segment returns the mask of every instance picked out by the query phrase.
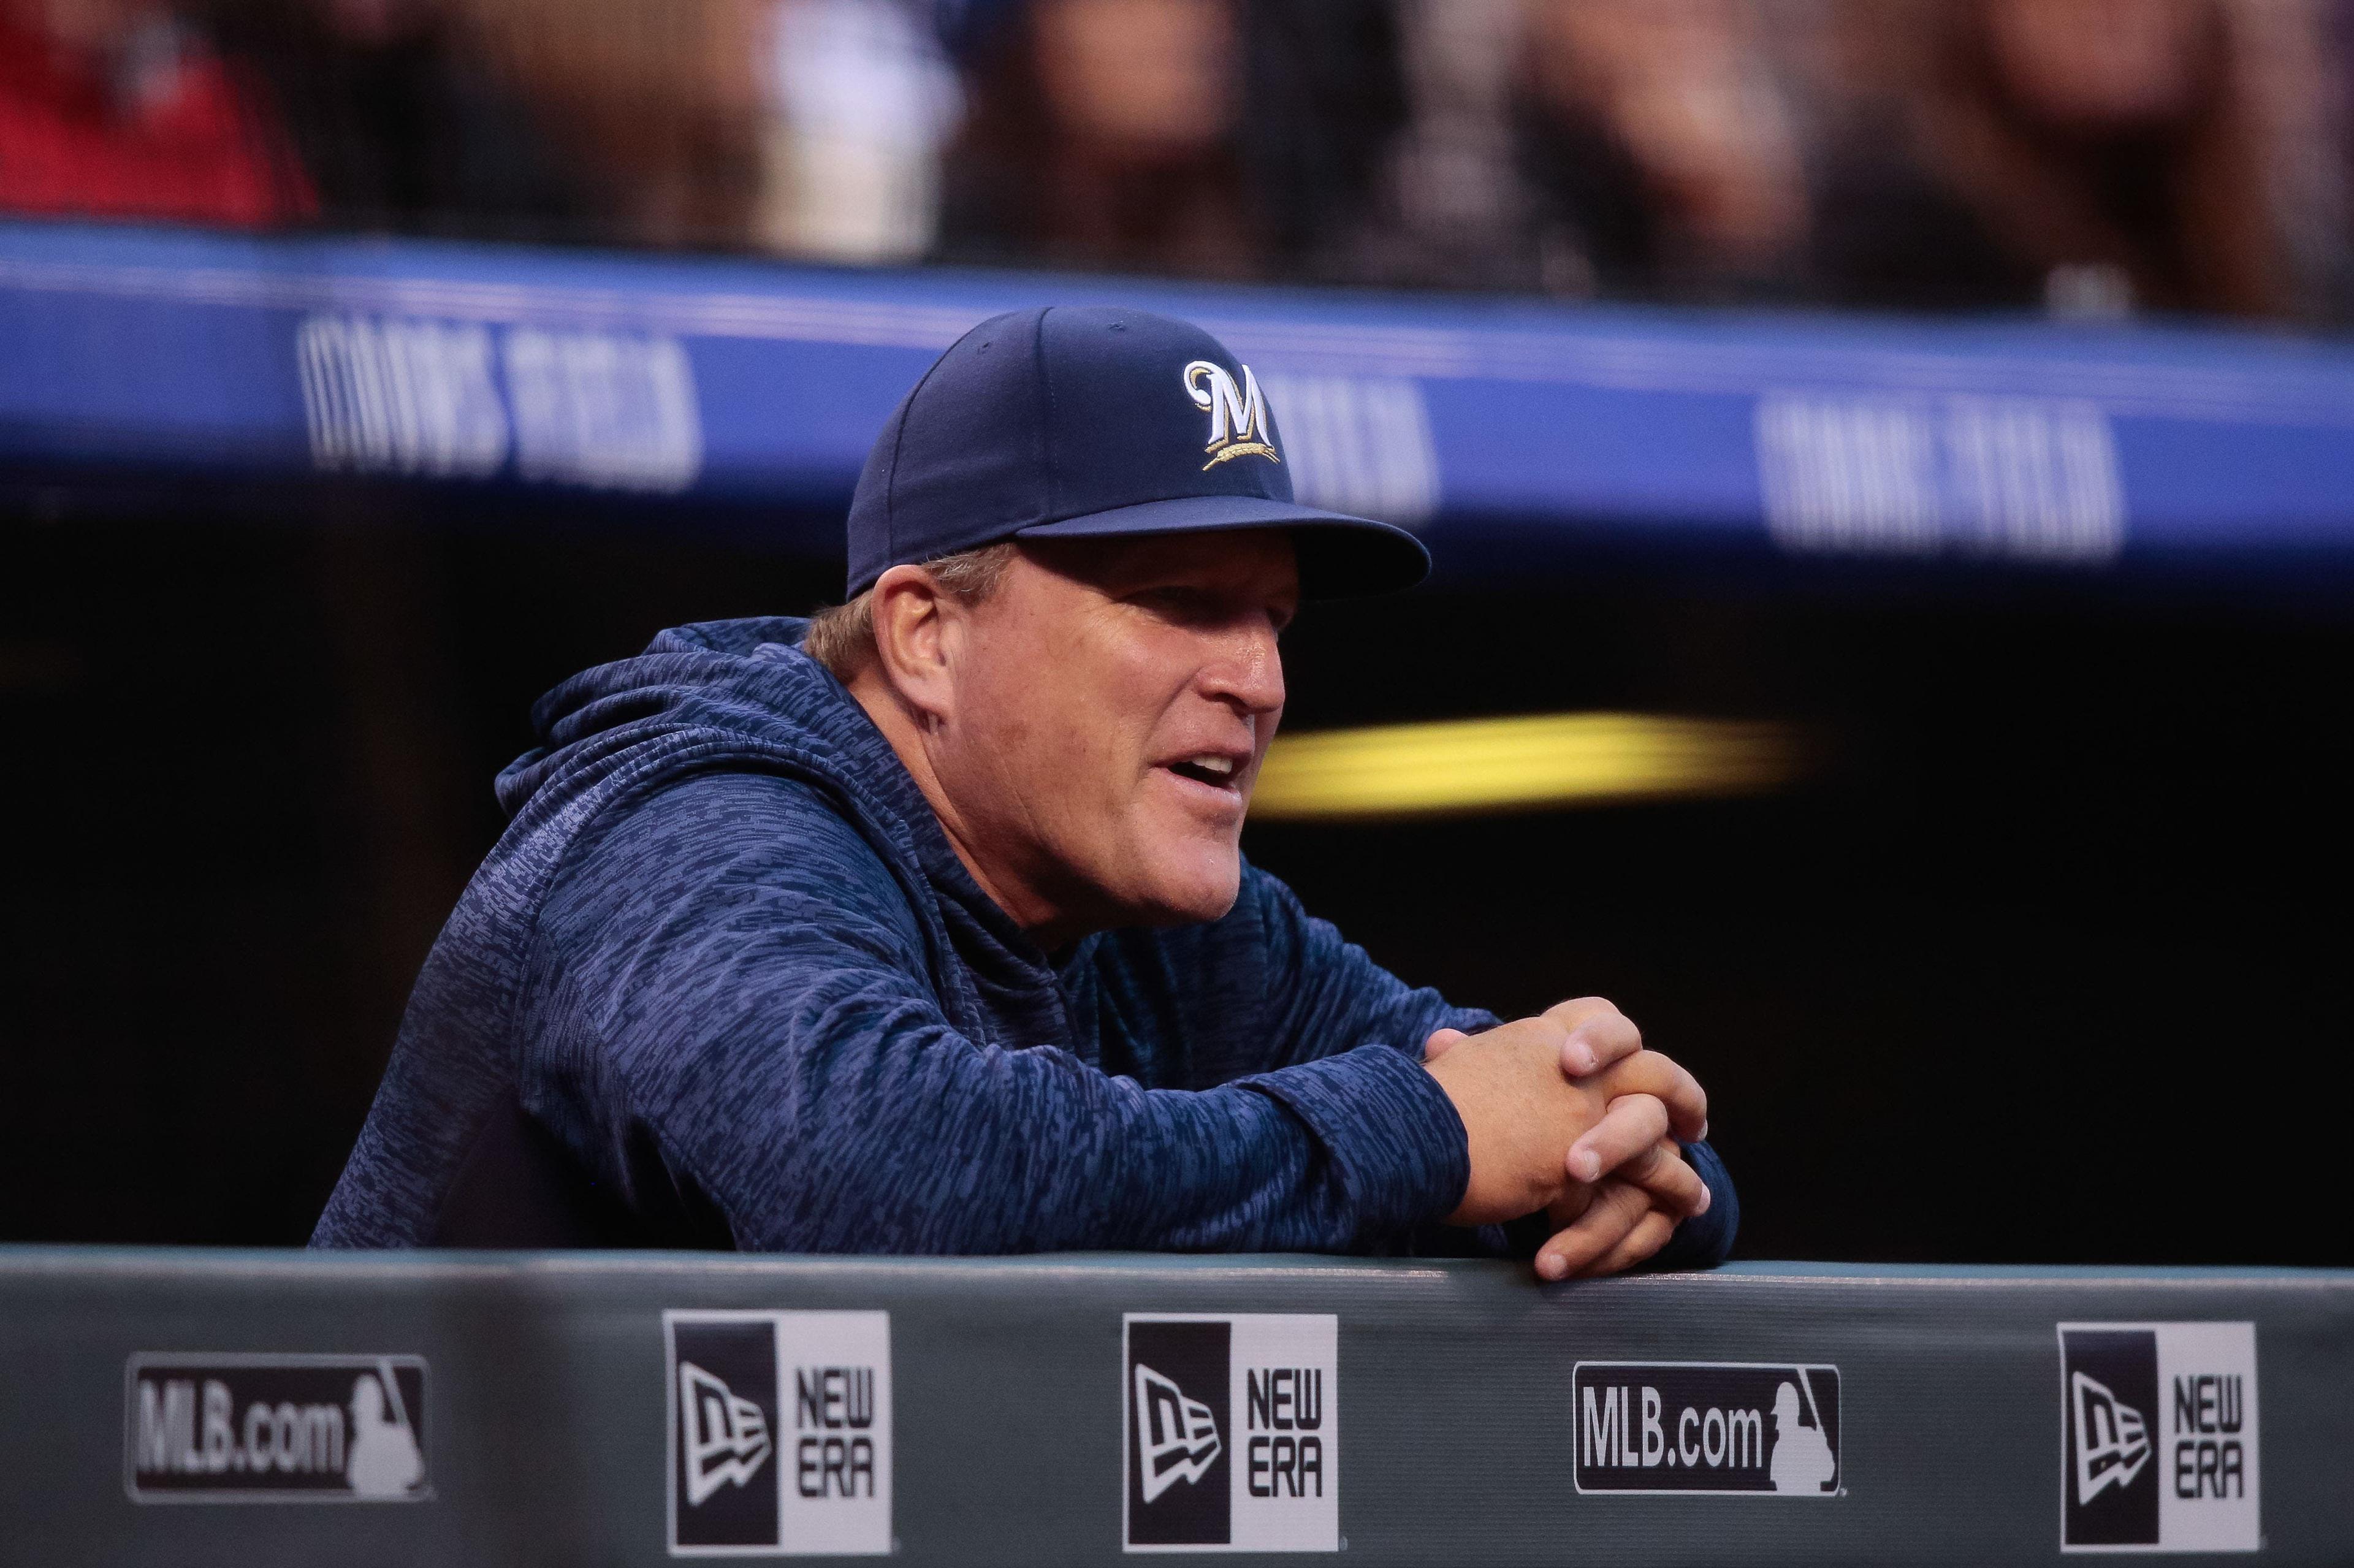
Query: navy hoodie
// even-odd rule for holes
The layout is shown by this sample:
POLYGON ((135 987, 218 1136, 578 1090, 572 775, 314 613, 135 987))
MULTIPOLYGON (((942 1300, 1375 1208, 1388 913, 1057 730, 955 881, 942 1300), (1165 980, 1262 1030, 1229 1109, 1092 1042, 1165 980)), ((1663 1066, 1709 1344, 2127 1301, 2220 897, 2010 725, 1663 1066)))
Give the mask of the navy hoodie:
MULTIPOLYGON (((533 716, 543 743, 497 780, 512 824, 473 878, 426 960, 381 1088, 313 1244, 342 1247, 426 1245, 475 1142, 517 1103, 654 1242, 790 1252, 974 1254, 1074 1249, 1387 1251, 1496 1249, 1431 1245, 1469 1181, 1465 1135, 1449 1100, 1419 1064, 1420 1042, 1442 1025, 1476 1031, 1496 1021, 1397 980, 1248 863, 1234 909, 1206 925, 1093 935, 1050 958, 971 881, 904 765, 840 683, 798 649, 803 621, 764 618, 673 629, 638 657, 584 672, 543 697, 533 716)), ((1712 1151, 1690 1150, 1716 1202, 1660 1255, 1664 1266, 1712 1265, 1730 1248, 1737 1205, 1712 1151)))

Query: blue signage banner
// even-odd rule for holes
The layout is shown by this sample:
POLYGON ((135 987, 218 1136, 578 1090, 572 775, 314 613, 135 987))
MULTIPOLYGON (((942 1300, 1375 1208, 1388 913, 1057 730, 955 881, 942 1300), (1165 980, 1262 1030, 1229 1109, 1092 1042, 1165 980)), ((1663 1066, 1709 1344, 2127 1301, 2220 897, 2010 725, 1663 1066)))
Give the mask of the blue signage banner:
POLYGON ((943 270, 865 271, 417 242, 0 223, 0 467, 252 478, 342 474, 774 508, 780 546, 823 555, 838 550, 838 521, 874 431, 935 354, 982 316, 1041 301, 1124 302, 1194 318, 1230 342, 1267 388, 1302 497, 1424 529, 1449 576, 1517 576, 1593 551, 1997 563, 2078 573, 2133 566, 2284 573, 2354 563, 2354 344, 2219 328, 1694 313, 943 270))

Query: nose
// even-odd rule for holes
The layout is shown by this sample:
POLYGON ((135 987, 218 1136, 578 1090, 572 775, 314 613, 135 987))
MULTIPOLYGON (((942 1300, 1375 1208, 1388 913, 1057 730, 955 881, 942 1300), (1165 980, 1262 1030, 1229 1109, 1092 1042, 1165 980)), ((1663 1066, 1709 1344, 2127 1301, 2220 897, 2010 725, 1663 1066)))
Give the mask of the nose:
POLYGON ((1234 706, 1243 716, 1251 717, 1278 712, 1287 699, 1279 649, 1274 626, 1263 616, 1246 623, 1222 630, 1215 653, 1203 667, 1202 688, 1206 695, 1234 706))

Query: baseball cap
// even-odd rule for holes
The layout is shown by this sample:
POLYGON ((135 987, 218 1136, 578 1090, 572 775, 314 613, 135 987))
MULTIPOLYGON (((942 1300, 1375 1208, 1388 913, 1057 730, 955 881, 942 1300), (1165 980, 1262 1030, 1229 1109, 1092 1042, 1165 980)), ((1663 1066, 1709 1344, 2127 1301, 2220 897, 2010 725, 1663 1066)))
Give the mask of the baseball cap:
POLYGON ((1002 314, 982 322, 949 348, 902 401, 877 438, 860 478, 848 517, 848 594, 863 593, 890 566, 927 561, 1002 540, 1143 535, 1278 527, 1290 531, 1299 555, 1303 593, 1325 599, 1405 588, 1427 574, 1429 554, 1413 535, 1392 524, 1298 504, 1275 413, 1255 375, 1205 331, 1183 322, 1123 307, 1051 306, 1002 314))

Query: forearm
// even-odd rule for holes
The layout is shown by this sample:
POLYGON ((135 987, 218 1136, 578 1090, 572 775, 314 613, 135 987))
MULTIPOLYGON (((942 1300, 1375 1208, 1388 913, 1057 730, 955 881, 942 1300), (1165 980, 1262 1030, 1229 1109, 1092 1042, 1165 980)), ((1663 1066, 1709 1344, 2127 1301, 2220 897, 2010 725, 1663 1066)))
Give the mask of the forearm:
POLYGON ((812 1053, 783 1086, 733 1097, 738 1108, 704 1138, 672 1139, 720 1203, 740 1246, 761 1251, 996 1254, 1066 1250, 1375 1251, 1453 1207, 1467 1179, 1459 1123, 1419 1068, 1389 1051, 1362 1051, 1199 1092, 1154 1091, 1096 1072, 1061 1052, 982 1049, 939 1030, 924 1043, 812 1053), (747 1127, 745 1102, 774 1107, 767 1127, 747 1127))

